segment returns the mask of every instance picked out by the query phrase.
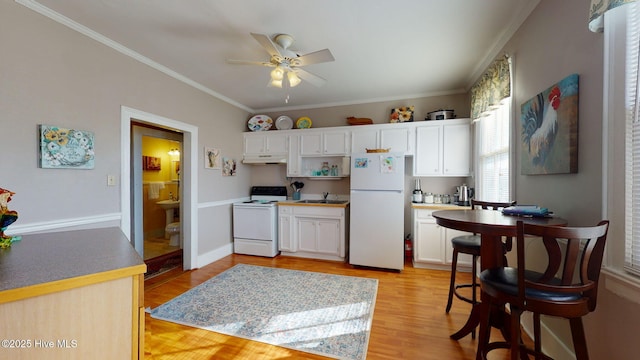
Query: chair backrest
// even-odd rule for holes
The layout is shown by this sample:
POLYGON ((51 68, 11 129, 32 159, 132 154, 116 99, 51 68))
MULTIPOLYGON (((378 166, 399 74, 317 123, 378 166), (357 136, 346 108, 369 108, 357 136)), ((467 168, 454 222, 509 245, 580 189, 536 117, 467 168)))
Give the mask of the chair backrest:
POLYGON ((471 200, 470 204, 472 209, 479 208, 486 209, 490 209, 494 210, 503 209, 503 208, 516 205, 516 201, 506 202, 493 202, 483 201, 472 199, 471 200))
MULTIPOLYGON (((517 240, 518 284, 526 284, 527 288, 560 293, 582 293, 582 297, 586 298, 589 311, 595 310, 596 304, 598 283, 609 224, 609 220, 602 220, 596 226, 584 227, 562 227, 528 224, 522 221, 517 221, 517 240), (541 237, 548 256, 547 268, 539 279, 525 278, 526 267, 524 249, 525 249, 524 240, 525 236, 541 237), (578 270, 577 278, 574 276, 578 270)), ((523 286, 519 286, 519 298, 524 299, 525 291, 523 286)))

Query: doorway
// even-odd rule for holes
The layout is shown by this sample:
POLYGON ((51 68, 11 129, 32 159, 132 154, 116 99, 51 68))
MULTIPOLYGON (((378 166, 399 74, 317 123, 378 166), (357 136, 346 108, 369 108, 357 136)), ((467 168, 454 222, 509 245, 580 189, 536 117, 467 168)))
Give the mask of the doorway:
POLYGON ((177 191, 180 201, 178 216, 180 220, 180 235, 182 240, 183 270, 197 269, 197 226, 198 222, 197 203, 197 149, 198 127, 170 119, 122 106, 121 111, 121 146, 122 152, 121 167, 121 228, 139 254, 144 257, 143 202, 143 189, 142 176, 134 176, 136 169, 142 169, 142 151, 133 146, 135 142, 132 123, 164 131, 174 132, 182 135, 182 150, 180 154, 179 177, 179 187, 177 191))
POLYGON ((180 132, 134 121, 131 128, 132 138, 132 176, 135 184, 142 183, 141 194, 141 210, 143 245, 141 254, 148 268, 147 274, 155 273, 177 267, 182 267, 183 259, 183 248, 180 205, 182 197, 180 183, 180 172, 183 134, 180 132))

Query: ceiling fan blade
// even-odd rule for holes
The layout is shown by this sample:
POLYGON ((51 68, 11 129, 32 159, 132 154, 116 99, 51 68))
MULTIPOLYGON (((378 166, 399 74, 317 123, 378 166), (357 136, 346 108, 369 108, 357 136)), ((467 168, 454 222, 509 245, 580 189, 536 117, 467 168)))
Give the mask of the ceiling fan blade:
POLYGON ((323 78, 300 68, 294 68, 293 71, 301 78, 306 81, 307 81, 312 84, 319 87, 323 86, 327 81, 323 78))
POLYGON ((282 57, 281 53, 271 39, 267 36, 263 34, 251 33, 255 40, 259 42, 264 49, 272 56, 277 56, 282 57))
POLYGON ((276 65, 270 62, 250 61, 240 60, 226 59, 227 63, 231 64, 246 65, 258 65, 271 67, 275 67, 276 65))
POLYGON ((325 49, 303 55, 294 59, 302 66, 320 63, 334 61, 335 59, 329 49, 325 49))

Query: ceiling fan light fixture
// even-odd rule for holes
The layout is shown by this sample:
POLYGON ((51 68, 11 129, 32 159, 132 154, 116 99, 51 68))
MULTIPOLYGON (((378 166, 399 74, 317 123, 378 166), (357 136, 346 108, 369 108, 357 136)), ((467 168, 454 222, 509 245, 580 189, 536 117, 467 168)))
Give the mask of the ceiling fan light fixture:
POLYGON ((301 80, 294 71, 290 71, 287 73, 287 77, 289 82, 290 87, 294 87, 300 84, 301 82, 301 80))
POLYGON ((272 79, 270 82, 270 86, 274 87, 281 88, 283 87, 283 83, 282 79, 278 80, 272 79))
POLYGON ((270 73, 272 81, 280 81, 280 83, 281 83, 284 77, 284 71, 281 66, 276 66, 270 73))

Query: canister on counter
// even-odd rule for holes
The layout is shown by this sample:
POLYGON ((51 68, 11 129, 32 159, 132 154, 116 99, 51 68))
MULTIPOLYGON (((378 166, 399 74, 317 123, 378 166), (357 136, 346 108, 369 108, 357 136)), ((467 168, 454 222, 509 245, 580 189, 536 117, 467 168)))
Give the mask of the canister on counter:
POLYGON ((429 192, 424 195, 424 203, 430 203, 430 204, 434 203, 434 195, 431 193, 429 192))
POLYGON ((441 204, 442 202, 442 195, 438 194, 434 195, 434 203, 437 204, 441 204))

